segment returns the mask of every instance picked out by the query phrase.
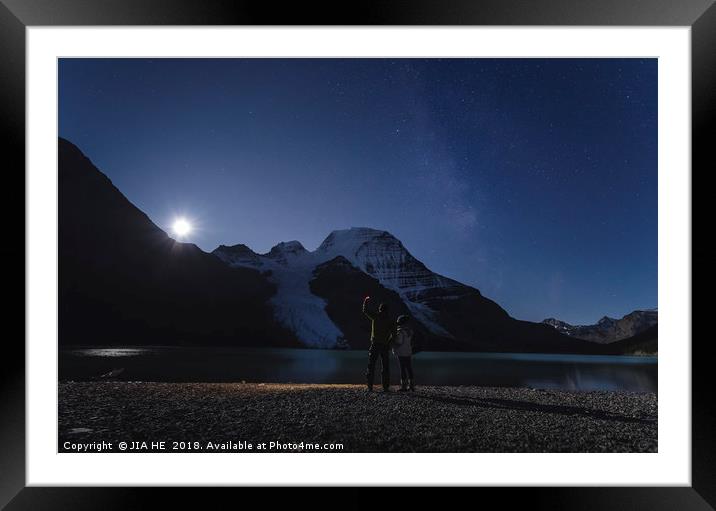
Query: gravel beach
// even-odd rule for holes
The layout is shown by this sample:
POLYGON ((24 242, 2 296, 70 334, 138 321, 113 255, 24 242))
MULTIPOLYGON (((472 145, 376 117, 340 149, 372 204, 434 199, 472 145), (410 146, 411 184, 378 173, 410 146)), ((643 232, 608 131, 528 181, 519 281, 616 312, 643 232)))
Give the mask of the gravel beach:
POLYGON ((577 392, 516 388, 425 386, 412 393, 375 391, 369 394, 362 385, 100 382, 60 382, 59 387, 59 452, 95 452, 99 451, 121 452, 120 442, 126 442, 125 452, 317 452, 657 452, 657 395, 653 393, 605 392, 577 392))

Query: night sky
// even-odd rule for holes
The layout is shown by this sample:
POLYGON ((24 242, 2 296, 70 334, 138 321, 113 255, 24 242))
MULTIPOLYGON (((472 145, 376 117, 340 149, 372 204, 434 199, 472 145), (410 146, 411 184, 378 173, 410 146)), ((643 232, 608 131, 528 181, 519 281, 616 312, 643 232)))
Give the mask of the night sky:
POLYGON ((197 228, 187 239, 209 252, 220 244, 244 243, 258 252, 266 252, 279 241, 298 240, 311 251, 332 231, 358 225, 388 230, 432 270, 476 287, 518 319, 538 321, 551 316, 576 324, 594 323, 603 315, 619 317, 635 309, 657 307, 657 59, 210 59, 59 59, 59 134, 78 145, 130 200, 168 233, 175 217, 186 216, 197 228))

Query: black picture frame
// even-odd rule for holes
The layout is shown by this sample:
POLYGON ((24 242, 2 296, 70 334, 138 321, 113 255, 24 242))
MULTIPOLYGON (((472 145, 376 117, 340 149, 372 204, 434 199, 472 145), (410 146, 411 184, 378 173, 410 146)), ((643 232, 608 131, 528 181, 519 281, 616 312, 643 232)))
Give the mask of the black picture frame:
MULTIPOLYGON (((11 220, 0 250, 6 275, 4 289, 15 283, 17 290, 3 309, 3 324, 21 326, 19 333, 5 337, 3 362, 0 378, 2 393, 0 401, 0 505, 10 509, 130 509, 145 501, 148 488, 57 488, 25 487, 25 369, 24 326, 19 323, 25 312, 24 270, 25 266, 25 224, 16 221, 20 207, 24 212, 24 193, 25 143, 25 28, 35 26, 128 25, 440 25, 691 26, 692 118, 692 168, 706 172, 716 115, 716 11, 713 0, 369 0, 349 5, 341 2, 258 2, 215 0, 0 0, 0 122, 5 196, 1 205, 6 218, 11 220), (6 195, 12 195, 20 204, 15 203, 6 195)), ((713 509, 716 504, 716 416, 710 392, 711 387, 707 341, 700 339, 692 343, 692 487, 483 489, 484 493, 499 493, 502 507, 526 499, 534 509, 713 509)), ((180 491, 186 505, 194 502, 180 491)), ((352 505, 358 505, 365 497, 358 495, 352 505)), ((164 495, 179 490, 157 489, 164 495)))

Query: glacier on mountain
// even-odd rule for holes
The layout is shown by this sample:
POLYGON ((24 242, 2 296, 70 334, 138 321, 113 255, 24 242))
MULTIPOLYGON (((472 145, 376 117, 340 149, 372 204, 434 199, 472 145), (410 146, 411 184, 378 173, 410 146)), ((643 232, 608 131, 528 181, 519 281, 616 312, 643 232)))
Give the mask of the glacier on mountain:
POLYGON ((336 347, 342 343, 343 335, 325 312, 325 301, 311 293, 309 285, 313 271, 317 266, 342 255, 354 266, 377 280, 385 287, 398 293, 416 319, 437 335, 451 337, 450 333, 439 324, 432 309, 426 304, 426 300, 453 299, 463 286, 457 282, 434 273, 409 253, 400 241, 388 232, 369 228, 353 228, 333 231, 315 251, 307 251, 299 241, 280 242, 265 254, 257 254, 245 245, 221 246, 212 252, 230 266, 242 266, 254 268, 264 272, 277 287, 277 291, 272 300, 278 320, 285 326, 291 329, 304 344, 313 347, 336 347))
POLYGON ((340 345, 343 333, 338 329, 325 312, 326 301, 311 293, 309 286, 315 264, 312 257, 298 241, 277 244, 266 254, 260 255, 253 252, 248 253, 246 245, 236 245, 232 247, 220 246, 213 253, 231 267, 243 266, 255 268, 267 273, 269 280, 277 286, 276 294, 271 299, 277 320, 296 334, 299 340, 308 347, 331 348, 340 345))

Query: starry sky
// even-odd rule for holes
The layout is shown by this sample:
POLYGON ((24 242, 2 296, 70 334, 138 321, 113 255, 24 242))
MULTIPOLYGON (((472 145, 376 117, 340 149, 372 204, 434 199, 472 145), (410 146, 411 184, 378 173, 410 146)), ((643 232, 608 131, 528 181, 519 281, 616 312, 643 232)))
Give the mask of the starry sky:
POLYGON ((168 232, 175 218, 185 216, 196 228, 187 239, 209 252, 220 244, 243 243, 262 253, 281 241, 298 240, 311 251, 334 229, 363 226, 388 230, 430 269, 473 286, 505 308, 515 318, 538 321, 551 316, 576 324, 592 324, 604 315, 620 317, 634 309, 657 307, 657 59, 542 59, 59 59, 59 135, 75 143, 137 207, 168 232))

